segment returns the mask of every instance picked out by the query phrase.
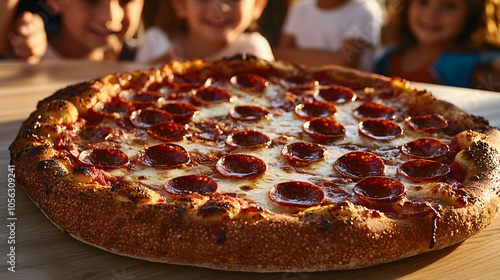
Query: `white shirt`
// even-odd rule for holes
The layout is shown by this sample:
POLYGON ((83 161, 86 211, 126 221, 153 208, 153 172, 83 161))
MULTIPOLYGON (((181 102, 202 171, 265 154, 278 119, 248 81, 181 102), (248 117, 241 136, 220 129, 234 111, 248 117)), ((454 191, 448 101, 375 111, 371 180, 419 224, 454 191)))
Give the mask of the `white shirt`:
MULTIPOLYGON (((383 19, 380 4, 375 0, 351 0, 334 9, 320 9, 314 0, 303 1, 295 2, 290 8, 284 23, 282 31, 284 34, 293 36, 295 41, 296 47, 303 49, 317 49, 331 51, 338 51, 345 40, 350 39, 359 39, 373 46, 374 48, 380 45, 381 28, 383 19)), ((373 63, 373 51, 369 55, 363 54, 361 69, 365 70, 371 70, 373 63)))
MULTIPOLYGON (((182 49, 178 41, 170 39, 164 31, 158 27, 153 26, 147 29, 145 33, 143 42, 139 47, 135 57, 135 61, 142 62, 149 62, 159 57, 168 52, 171 52, 179 54, 178 60, 185 60, 182 54, 182 49)), ((207 58, 200 58, 207 60, 217 60, 226 57, 230 57, 242 53, 250 54, 270 61, 274 60, 273 52, 267 39, 257 32, 252 32, 250 33, 243 33, 238 37, 236 41, 207 58)))

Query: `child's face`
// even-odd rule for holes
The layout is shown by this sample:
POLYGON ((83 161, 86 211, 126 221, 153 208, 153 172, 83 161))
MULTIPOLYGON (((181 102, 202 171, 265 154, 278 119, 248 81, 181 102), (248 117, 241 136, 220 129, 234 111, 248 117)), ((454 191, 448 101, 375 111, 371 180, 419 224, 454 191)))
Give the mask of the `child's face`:
POLYGON ((62 19, 62 27, 61 31, 70 38, 90 50, 105 46, 113 47, 119 44, 121 45, 125 39, 131 38, 134 34, 140 21, 144 0, 56 0, 58 4, 59 13, 62 19))
POLYGON ((187 20, 188 32, 192 34, 207 39, 205 40, 231 42, 240 34, 246 30, 253 21, 259 18, 268 1, 264 0, 174 0, 173 2, 177 15, 181 18, 187 20))
POLYGON ((467 0, 411 0, 409 6, 407 19, 410 30, 420 44, 440 45, 452 43, 460 34, 464 27, 468 11, 468 7, 467 0))

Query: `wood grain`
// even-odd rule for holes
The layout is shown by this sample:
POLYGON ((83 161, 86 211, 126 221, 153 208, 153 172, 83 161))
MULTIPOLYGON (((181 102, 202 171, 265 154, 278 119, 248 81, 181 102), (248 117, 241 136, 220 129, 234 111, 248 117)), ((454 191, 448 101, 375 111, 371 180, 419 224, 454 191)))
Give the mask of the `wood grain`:
MULTIPOLYGON (((6 238, 9 234, 7 223, 7 169, 10 159, 8 147, 13 140, 23 120, 35 109, 36 103, 56 90, 67 85, 100 76, 107 73, 137 69, 145 66, 141 65, 82 61, 63 61, 59 62, 44 62, 39 65, 33 66, 17 62, 8 62, 0 63, 0 181, 2 185, 0 193, 0 237, 0 279, 112 279, 116 280, 149 279, 281 279, 286 280, 339 279, 500 279, 500 217, 482 232, 460 244, 438 251, 387 264, 359 270, 315 273, 283 273, 261 274, 228 272, 174 265, 153 263, 116 255, 79 242, 61 231, 51 223, 28 197, 20 187, 16 187, 15 223, 16 273, 9 272, 7 263, 9 250, 6 238)), ((500 95, 495 93, 426 85, 421 83, 420 87, 431 88, 435 95, 456 104, 463 109, 484 114, 495 125, 500 125, 500 95)))

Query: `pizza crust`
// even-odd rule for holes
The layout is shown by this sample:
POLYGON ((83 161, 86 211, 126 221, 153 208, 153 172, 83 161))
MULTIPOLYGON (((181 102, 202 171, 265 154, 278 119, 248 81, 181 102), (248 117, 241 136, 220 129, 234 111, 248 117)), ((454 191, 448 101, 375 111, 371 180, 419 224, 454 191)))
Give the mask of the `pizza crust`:
MULTIPOLYGON (((446 118, 455 121, 457 129, 474 128, 478 131, 463 132, 457 139, 463 150, 456 155, 456 160, 465 172, 464 189, 467 199, 462 207, 443 206, 435 215, 426 214, 420 217, 402 218, 391 218, 378 211, 347 203, 313 207, 293 215, 272 213, 257 206, 245 204, 240 200, 225 196, 186 195, 169 203, 158 193, 139 183, 122 183, 110 188, 92 182, 92 173, 87 170, 74 171, 67 159, 54 149, 54 143, 62 131, 62 125, 74 123, 99 101, 104 102, 117 95, 119 84, 129 86, 136 79, 163 79, 172 69, 179 71, 186 65, 172 65, 163 69, 105 76, 101 81, 92 81, 69 87, 40 102, 37 110, 23 124, 17 138, 10 147, 12 163, 16 165, 16 177, 29 196, 55 225, 77 239, 110 252, 156 262, 191 265, 225 270, 258 272, 339 270, 365 267, 397 260, 423 253, 444 248, 462 241, 486 227, 493 219, 500 203, 499 165, 500 132, 448 103, 436 100, 430 93, 409 86, 407 82, 336 67, 328 68, 340 79, 354 79, 374 87, 395 87, 403 104, 414 106, 413 110, 444 113, 446 118)), ((237 67, 245 67, 246 63, 237 60, 227 64, 220 62, 224 71, 231 73, 237 67)), ((288 73, 307 71, 284 64, 288 73)), ((203 68, 207 64, 195 60, 191 66, 203 68)), ((262 60, 256 60, 258 67, 269 67, 262 60)))
MULTIPOLYGON (((499 201, 498 196, 482 192, 477 193, 478 199, 475 203, 463 208, 442 210, 435 226, 436 247, 430 249, 434 225, 431 217, 396 220, 376 215, 359 206, 349 205, 322 207, 309 210, 294 217, 282 214, 271 214, 259 211, 227 213, 237 207, 224 206, 209 217, 199 217, 200 210, 211 201, 198 198, 184 198, 174 204, 156 203, 157 194, 139 186, 137 194, 128 194, 129 199, 120 199, 112 190, 91 186, 84 188, 73 183, 49 183, 65 173, 63 168, 51 163, 42 173, 48 184, 39 184, 39 189, 27 188, 28 194, 60 229, 80 240, 111 252, 151 261, 192 265, 227 270, 263 272, 290 271, 315 271, 360 268, 397 260, 418 254, 447 247, 462 241, 479 231, 490 223, 498 209, 499 201)), ((492 178, 476 181, 472 187, 483 189, 482 184, 491 184, 492 178)), ((22 167, 21 173, 27 171, 22 167)))

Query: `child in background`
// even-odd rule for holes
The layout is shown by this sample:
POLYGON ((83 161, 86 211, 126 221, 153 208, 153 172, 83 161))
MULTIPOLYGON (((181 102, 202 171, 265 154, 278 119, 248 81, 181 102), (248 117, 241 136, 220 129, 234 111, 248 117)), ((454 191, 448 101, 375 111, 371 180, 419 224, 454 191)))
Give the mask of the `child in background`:
POLYGON ((373 69, 374 51, 380 44, 380 39, 382 20, 382 10, 377 0, 310 0, 296 2, 292 4, 285 20, 280 40, 275 50, 276 58, 302 64, 313 65, 334 64, 367 70, 373 69))
POLYGON ((500 4, 498 0, 400 0, 401 10, 394 23, 396 32, 393 39, 396 43, 395 47, 390 49, 382 56, 377 64, 376 72, 390 76, 398 76, 412 81, 447 85, 451 86, 481 88, 492 90, 500 90, 500 4))
POLYGON ((136 32, 140 23, 144 0, 46 0, 47 4, 55 14, 61 15, 61 24, 58 31, 49 38, 49 47, 43 59, 66 58, 86 59, 95 60, 116 60, 121 59, 120 55, 124 49, 124 44, 126 40, 132 38, 136 32))
POLYGON ((6 58, 19 58, 25 60, 31 64, 38 63, 45 52, 47 47, 47 39, 44 27, 43 19, 38 14, 34 14, 28 11, 24 12, 14 19, 19 0, 5 0, 0 5, 0 43, 0 56, 6 58))
POLYGON ((267 60, 273 60, 274 58, 269 42, 258 32, 247 32, 251 27, 258 20, 267 4, 267 0, 172 0, 170 1, 159 1, 155 26, 148 28, 136 56, 136 61, 145 62, 163 63, 173 60, 185 61, 197 58, 210 61, 232 56, 243 52, 260 57, 267 60))

